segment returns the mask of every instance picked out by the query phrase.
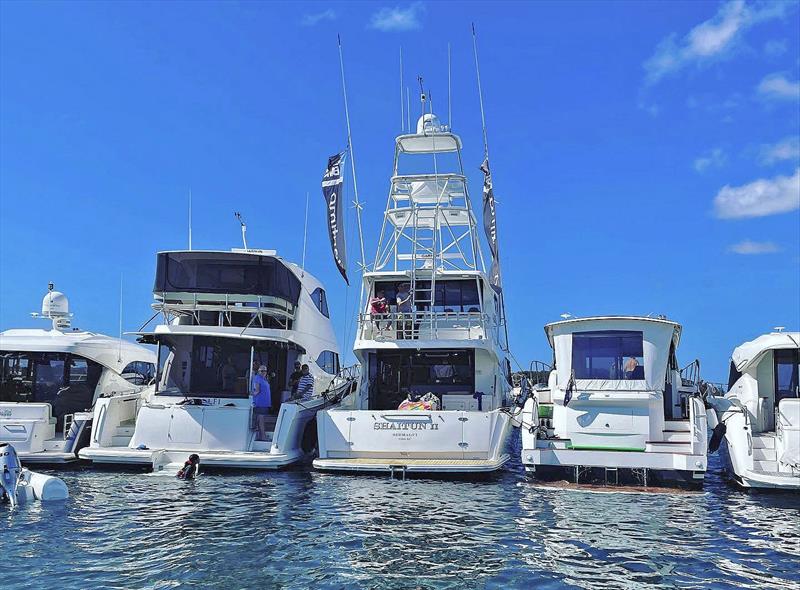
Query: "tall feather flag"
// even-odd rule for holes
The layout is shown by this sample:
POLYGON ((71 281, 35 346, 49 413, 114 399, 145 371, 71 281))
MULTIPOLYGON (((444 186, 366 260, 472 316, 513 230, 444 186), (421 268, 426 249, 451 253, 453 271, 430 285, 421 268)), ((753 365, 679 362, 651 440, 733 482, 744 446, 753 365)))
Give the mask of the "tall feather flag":
POLYGON ((484 175, 483 194, 483 219, 485 232, 492 256, 492 260, 490 272, 490 285, 497 293, 501 293, 502 289, 499 262, 499 250, 497 236, 497 228, 495 200, 493 192, 493 187, 488 158, 488 155, 481 164, 480 168, 484 175))
POLYGON ((346 155, 346 150, 330 157, 329 157, 326 170, 322 180, 322 190, 326 205, 327 223, 330 242, 335 263, 345 282, 349 285, 347 274, 346 246, 344 218, 344 201, 342 197, 343 182, 344 178, 342 170, 346 155))

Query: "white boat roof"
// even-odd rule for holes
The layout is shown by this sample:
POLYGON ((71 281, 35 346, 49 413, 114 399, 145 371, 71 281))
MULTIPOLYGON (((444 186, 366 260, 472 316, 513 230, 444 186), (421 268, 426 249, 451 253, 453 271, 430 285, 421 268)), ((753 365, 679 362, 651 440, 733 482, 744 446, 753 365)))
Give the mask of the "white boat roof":
POLYGON ((229 327, 193 325, 182 325, 162 324, 156 326, 153 331, 145 332, 135 332, 129 333, 141 337, 178 336, 199 336, 229 338, 238 338, 244 340, 256 340, 273 341, 298 344, 285 335, 287 331, 269 328, 252 327, 245 329, 241 327, 229 327))
POLYGON ((564 328, 569 332, 576 331, 583 328, 582 324, 589 322, 600 322, 605 323, 611 326, 624 324, 628 325, 632 322, 654 323, 672 325, 674 330, 673 337, 676 347, 679 344, 682 326, 676 322, 666 319, 649 317, 645 316, 608 315, 604 316, 597 316, 579 317, 571 318, 546 324, 544 328, 548 338, 551 348, 554 344, 553 339, 553 332, 555 327, 560 327, 564 328))
POLYGON ((762 335, 751 341, 746 342, 734 349, 731 357, 736 367, 737 371, 741 372, 759 361, 763 354, 770 350, 800 348, 800 332, 776 332, 768 334, 762 335))
POLYGON ((36 329, 10 329, 0 333, 0 352, 57 352, 74 354, 96 362, 120 374, 129 363, 138 361, 156 364, 156 356, 154 352, 137 344, 101 334, 78 330, 67 331, 36 329))
POLYGON ((400 152, 410 154, 422 154, 438 152, 453 152, 462 149, 462 144, 461 139, 455 134, 448 132, 436 132, 427 134, 407 134, 401 135, 396 138, 396 144, 400 152))

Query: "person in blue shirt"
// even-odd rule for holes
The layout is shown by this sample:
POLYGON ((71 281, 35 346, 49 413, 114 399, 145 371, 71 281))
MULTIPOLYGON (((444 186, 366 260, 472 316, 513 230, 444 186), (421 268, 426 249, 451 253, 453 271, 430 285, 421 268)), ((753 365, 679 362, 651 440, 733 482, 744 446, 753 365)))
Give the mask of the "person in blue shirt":
POLYGON ((257 436, 257 440, 266 440, 266 426, 272 403, 270 386, 267 377, 267 366, 261 365, 253 379, 251 395, 252 395, 253 411, 256 418, 257 436))

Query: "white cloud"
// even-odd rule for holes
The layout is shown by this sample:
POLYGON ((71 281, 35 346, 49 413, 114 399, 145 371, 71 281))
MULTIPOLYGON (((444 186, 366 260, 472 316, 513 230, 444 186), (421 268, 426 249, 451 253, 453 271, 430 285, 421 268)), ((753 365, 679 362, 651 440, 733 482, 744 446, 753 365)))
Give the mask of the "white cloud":
POLYGON ((721 148, 714 148, 704 155, 695 159, 693 164, 696 171, 701 173, 710 168, 719 168, 725 165, 727 161, 727 156, 721 148))
POLYGON ((324 21, 334 21, 337 17, 337 13, 332 9, 327 9, 317 13, 305 14, 302 19, 301 23, 305 26, 313 26, 324 21))
POLYGON ((741 242, 729 246, 727 251, 734 253, 744 255, 754 255, 774 253, 780 251, 780 248, 772 242, 758 242, 745 239, 741 242))
POLYGON ((766 98, 771 98, 781 100, 796 100, 800 99, 800 81, 790 81, 782 74, 776 72, 765 77, 760 83, 757 88, 758 93, 766 98))
POLYGON ((759 162, 763 165, 771 165, 783 161, 800 159, 800 137, 788 137, 774 144, 763 144, 760 149, 759 162))
POLYGON ((775 57, 783 55, 788 49, 788 45, 786 40, 768 40, 764 45, 764 54, 770 57, 775 57))
POLYGON ((372 15, 369 26, 371 28, 386 32, 417 30, 422 27, 420 18, 425 11, 425 5, 421 2, 413 2, 405 8, 397 6, 391 8, 387 7, 382 8, 372 15))
POLYGON ((770 179, 760 179, 739 187, 724 186, 718 193, 714 199, 715 215, 720 218, 727 219, 759 217, 788 212, 800 208, 800 167, 798 167, 792 177, 780 176, 770 179))
POLYGON ((696 26, 680 39, 676 33, 672 33, 658 44, 654 53, 643 65, 646 72, 647 83, 655 83, 666 75, 676 72, 690 65, 702 65, 713 60, 726 57, 735 46, 745 31, 758 23, 781 17, 794 6, 788 3, 778 1, 747 5, 744 0, 731 0, 721 6, 714 16, 696 26))

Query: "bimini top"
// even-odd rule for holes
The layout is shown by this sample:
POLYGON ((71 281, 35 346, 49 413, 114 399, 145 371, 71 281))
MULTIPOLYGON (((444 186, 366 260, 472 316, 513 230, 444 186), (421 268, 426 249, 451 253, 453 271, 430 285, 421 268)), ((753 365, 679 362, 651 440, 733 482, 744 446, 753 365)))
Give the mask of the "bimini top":
POLYGON ((545 330, 554 353, 559 386, 563 390, 574 377, 576 387, 582 390, 619 391, 663 391, 671 351, 678 345, 682 326, 674 322, 664 319, 635 316, 599 316, 597 317, 575 318, 547 324, 545 330))
POLYGON ((732 354, 732 360, 737 370, 741 373, 749 367, 759 362, 763 354, 770 350, 800 348, 800 332, 777 332, 763 335, 751 341, 746 342, 735 349, 732 354))
POLYGON ((165 293, 198 293, 240 295, 254 295, 279 298, 291 302, 294 306, 298 303, 301 287, 301 281, 287 264, 273 253, 240 251, 193 251, 161 251, 157 255, 157 268, 155 282, 153 289, 154 294, 165 293))
POLYGON ((143 347, 124 340, 90 332, 82 331, 63 332, 58 330, 28 329, 11 329, 0 333, 0 352, 22 352, 67 353, 83 357, 98 363, 120 374, 129 363, 137 361, 156 364, 155 353, 143 347))

